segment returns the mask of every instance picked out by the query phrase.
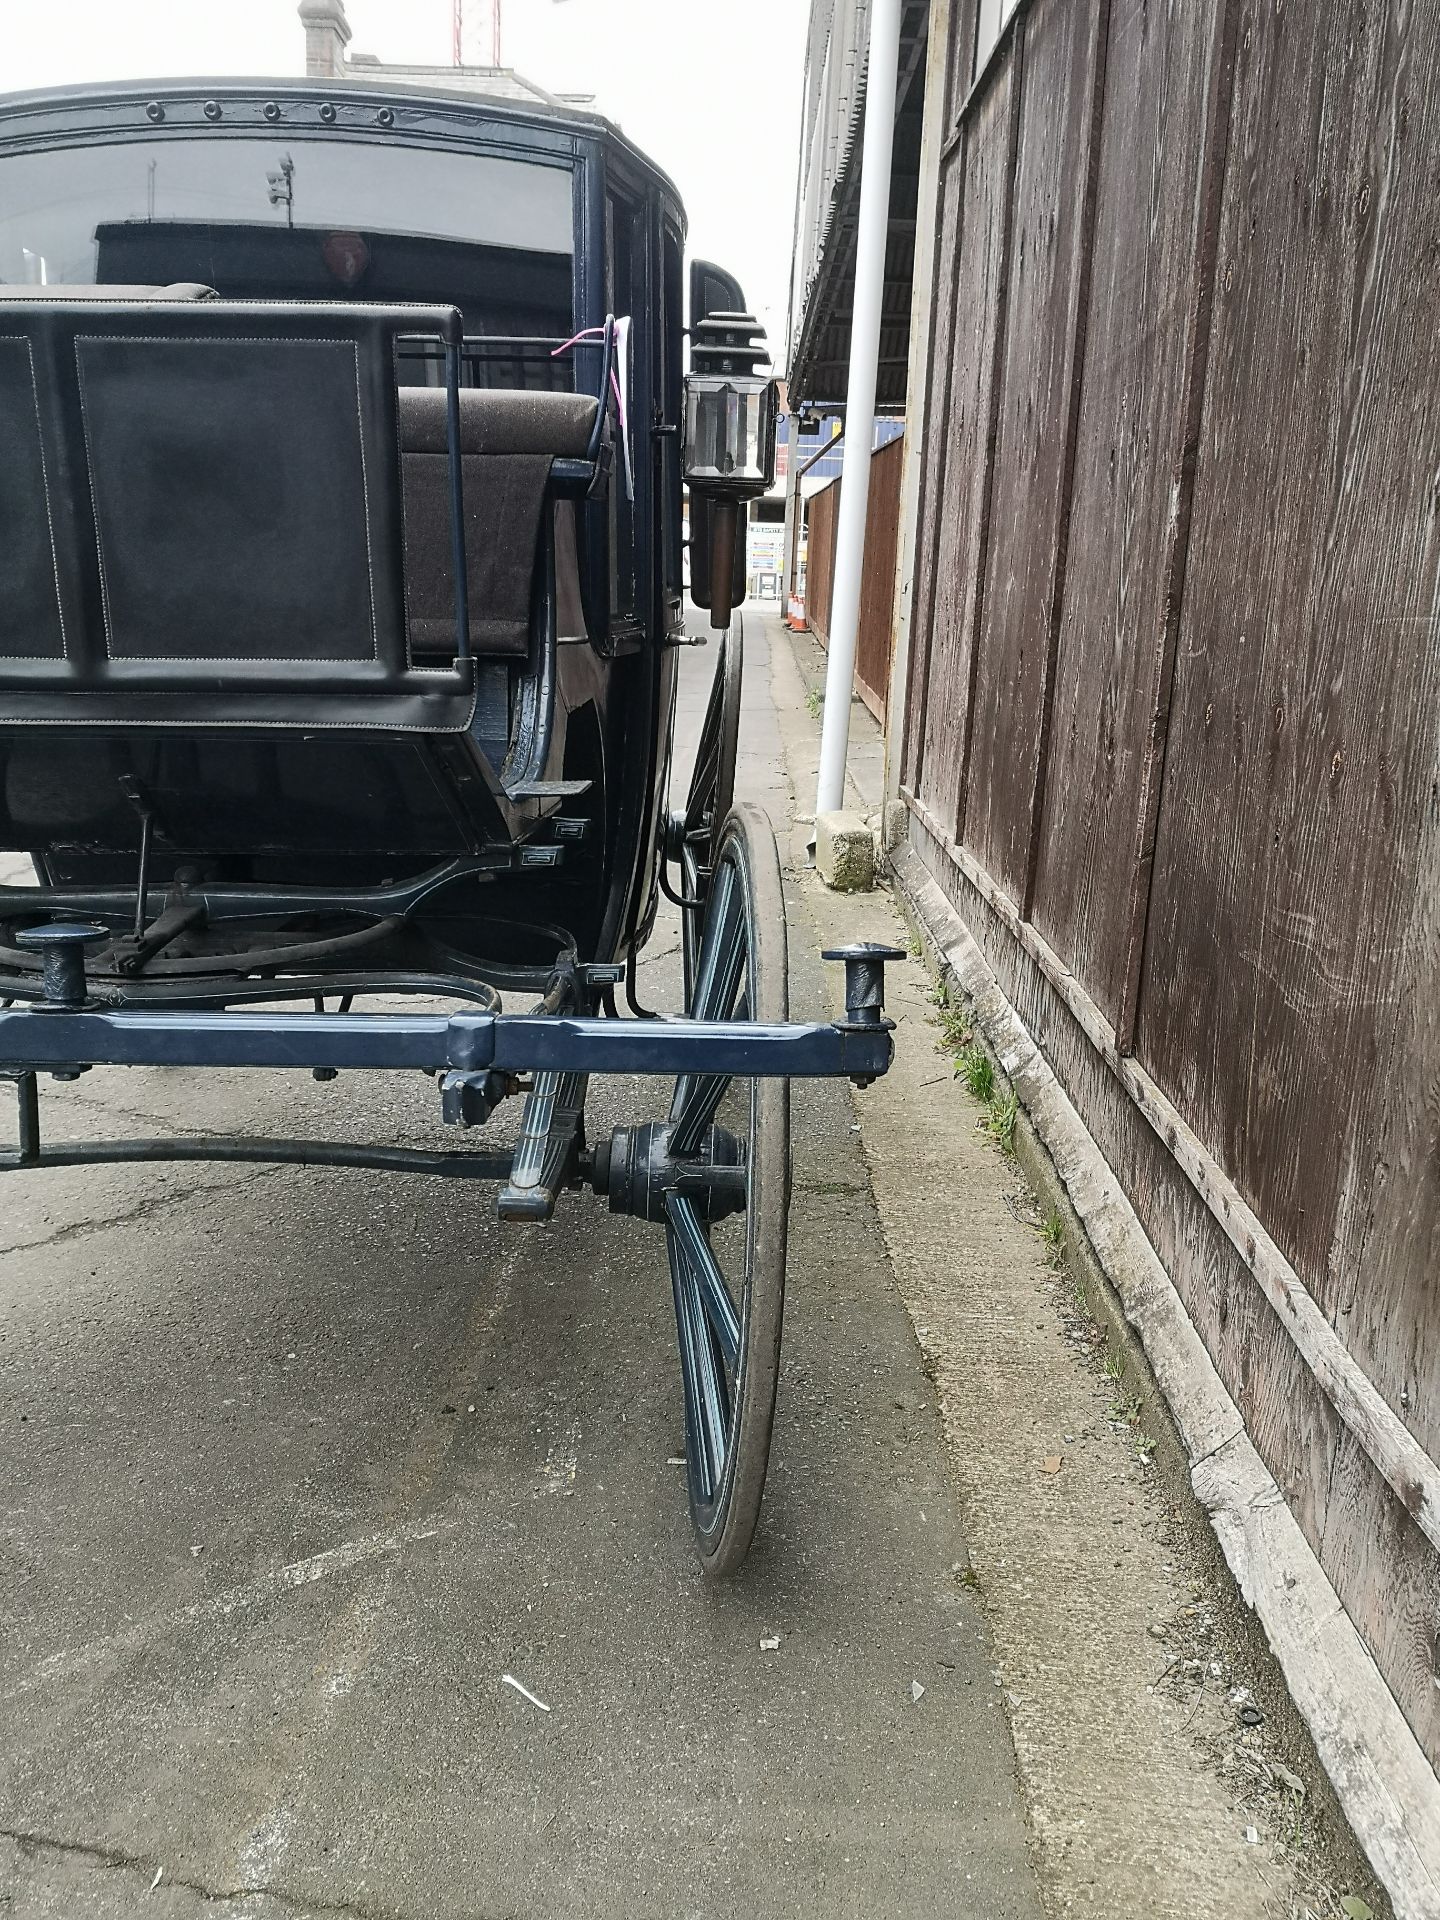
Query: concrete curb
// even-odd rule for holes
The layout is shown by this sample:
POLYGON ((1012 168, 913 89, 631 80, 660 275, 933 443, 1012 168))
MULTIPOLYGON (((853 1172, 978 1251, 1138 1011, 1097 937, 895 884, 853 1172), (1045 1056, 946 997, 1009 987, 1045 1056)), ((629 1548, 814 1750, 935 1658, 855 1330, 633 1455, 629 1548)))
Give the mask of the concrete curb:
POLYGON ((1153 1377, 1172 1423, 1176 1461, 1206 1513, 1242 1596, 1259 1621, 1342 1812, 1402 1920, 1440 1920, 1440 1783, 1262 1459, 1122 1188, 960 918, 914 854, 902 848, 889 857, 899 903, 925 947, 931 966, 960 992, 1019 1100, 1026 1121, 1017 1131, 1017 1154, 1031 1183, 1070 1220, 1075 1263, 1092 1277, 1091 1296, 1142 1372, 1153 1377))

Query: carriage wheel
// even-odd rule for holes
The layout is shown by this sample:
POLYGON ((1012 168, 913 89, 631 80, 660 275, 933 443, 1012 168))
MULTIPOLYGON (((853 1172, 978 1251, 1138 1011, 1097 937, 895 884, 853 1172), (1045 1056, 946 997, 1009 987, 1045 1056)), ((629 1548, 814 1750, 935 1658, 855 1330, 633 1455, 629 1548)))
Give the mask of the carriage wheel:
MULTIPOLYGON (((671 1110, 669 1152, 676 1157, 701 1151, 713 1125, 739 1141, 744 1173, 744 1210, 708 1223, 692 1200, 673 1192, 666 1198, 667 1233, 683 1381, 690 1507, 702 1566, 707 1574, 724 1575, 743 1561, 758 1519, 768 1459, 780 1353, 790 1190, 789 1081, 690 1075, 678 1080, 671 1110)), ((787 937, 779 858, 773 830, 761 808, 748 804, 735 808, 722 823, 688 1009, 693 1018, 782 1022, 788 1018, 787 937)))
MULTIPOLYGON (((718 854, 721 832, 733 804, 743 672, 743 623, 737 612, 729 629, 721 636, 713 680, 694 764, 679 847, 683 898, 704 903, 718 854)), ((682 942, 686 1003, 690 1004, 703 922, 703 907, 682 909, 682 942)))

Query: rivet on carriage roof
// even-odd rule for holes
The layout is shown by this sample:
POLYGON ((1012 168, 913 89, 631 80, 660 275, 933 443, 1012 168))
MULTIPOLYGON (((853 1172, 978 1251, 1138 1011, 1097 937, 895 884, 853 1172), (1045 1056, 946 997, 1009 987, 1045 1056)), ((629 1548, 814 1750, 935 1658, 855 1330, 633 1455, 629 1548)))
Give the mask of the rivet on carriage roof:
POLYGON ((281 109, 277 102, 269 101, 263 106, 263 114, 265 119, 272 122, 278 120, 281 116, 281 109))
POLYGON ((326 102, 319 108, 319 116, 322 122, 329 124, 333 124, 337 116, 337 111, 333 103, 326 102))
POLYGON ((394 125, 395 117, 393 109, 383 106, 377 113, 377 121, 383 127, 389 128, 394 125))
POLYGON ((203 109, 204 115, 209 121, 216 121, 221 118, 222 110, 219 102, 212 99, 205 102, 203 109))
POLYGON ((146 118, 157 123, 163 121, 165 117, 165 109, 159 101, 151 100, 145 107, 146 118))

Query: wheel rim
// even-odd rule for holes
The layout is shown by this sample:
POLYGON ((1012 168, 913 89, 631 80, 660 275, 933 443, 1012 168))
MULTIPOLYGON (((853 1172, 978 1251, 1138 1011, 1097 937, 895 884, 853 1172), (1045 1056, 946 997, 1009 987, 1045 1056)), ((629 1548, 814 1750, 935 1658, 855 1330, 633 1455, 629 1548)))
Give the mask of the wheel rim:
MULTIPOLYGON (((680 855, 682 897, 704 903, 718 856, 722 830, 733 805, 743 673, 743 623, 737 611, 729 629, 722 635, 687 798, 680 855)), ((704 908, 682 909, 682 940, 687 1008, 692 1002, 704 908)))
MULTIPOLYGON (((746 1172, 744 1212, 722 1222, 706 1222, 691 1199, 673 1194, 667 1199, 667 1237, 681 1366, 690 1506, 702 1563, 709 1572, 729 1572, 744 1556, 757 1520, 768 1457, 781 1331, 790 1171, 788 1082, 693 1075, 678 1079, 670 1115, 672 1155, 699 1152, 711 1124, 720 1123, 743 1140, 746 1172)), ((759 809, 743 806, 723 822, 688 1011, 694 1018, 783 1020, 788 1017, 783 896, 773 833, 759 809)))

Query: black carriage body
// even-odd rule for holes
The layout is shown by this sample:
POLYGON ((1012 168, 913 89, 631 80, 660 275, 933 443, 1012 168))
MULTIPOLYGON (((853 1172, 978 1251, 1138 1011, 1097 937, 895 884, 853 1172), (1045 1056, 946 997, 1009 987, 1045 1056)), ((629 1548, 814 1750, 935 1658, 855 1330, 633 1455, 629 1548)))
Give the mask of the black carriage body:
POLYGON ((395 884, 449 863, 462 873, 366 957, 385 970, 548 970, 561 947, 590 962, 625 959, 652 919, 681 603, 682 209, 672 185, 601 118, 395 87, 205 81, 0 99, 0 506, 0 847, 33 855, 41 878, 68 897, 134 886, 146 810, 154 823, 149 879, 274 889, 395 884), (416 474, 444 464, 441 394, 445 311, 459 312, 466 441, 471 658, 416 599, 448 538, 443 485, 430 487, 437 526, 416 539, 416 474), (549 396, 599 393, 603 345, 551 352, 613 314, 629 322, 625 439, 613 415, 596 464, 549 396), (219 485, 255 499, 256 542, 245 548, 243 514, 206 526, 206 488, 185 475, 211 453, 230 465, 219 485), (533 480, 548 465, 540 538, 512 471, 533 480), (220 298, 133 301, 129 291, 197 283, 220 298), (163 465, 167 405, 176 455, 147 496, 146 467, 163 465), (397 363, 403 452, 384 368, 397 363), (224 644, 243 605, 247 658, 224 644), (308 604, 287 630, 287 594, 308 604))
MULTIPOLYGON (((882 1005, 885 949, 847 949, 844 1019, 791 1023, 783 883, 773 831, 758 807, 734 804, 742 634, 725 633, 684 807, 665 813, 681 602, 682 212, 671 186, 600 119, 396 89, 227 83, 0 99, 0 849, 33 857, 36 883, 0 885, 0 1075, 17 1089, 18 1139, 0 1170, 199 1159, 384 1170, 499 1181, 502 1219, 547 1221, 563 1190, 587 1185, 613 1209, 663 1227, 676 1310, 691 1508, 702 1565, 713 1575, 739 1564, 759 1513, 778 1372, 789 1195, 789 1079, 801 1075, 873 1080, 892 1057, 882 1005), (39 1076, 143 1066, 421 1070, 438 1077, 443 1119, 468 1129, 523 1092, 524 1111, 509 1147, 490 1152, 261 1137, 43 1142, 39 1076), (688 1017, 665 1019, 639 1008, 633 968, 668 860, 677 868, 688 1017), (676 1075, 667 1117, 586 1138, 590 1074, 676 1075), (384 992, 439 999, 444 1010, 395 1012, 351 1003, 384 992)), ((717 488, 710 614, 723 627, 726 551, 765 459, 750 452, 743 485, 717 488)), ((738 418, 729 347, 689 391, 738 418)), ((730 314, 749 404, 761 415, 747 317, 730 314)), ((727 307, 740 289, 713 273, 727 307)))

